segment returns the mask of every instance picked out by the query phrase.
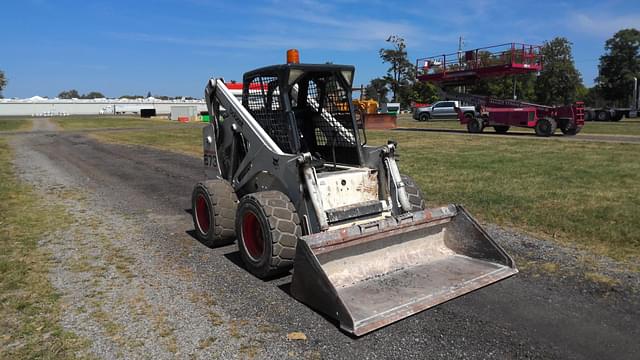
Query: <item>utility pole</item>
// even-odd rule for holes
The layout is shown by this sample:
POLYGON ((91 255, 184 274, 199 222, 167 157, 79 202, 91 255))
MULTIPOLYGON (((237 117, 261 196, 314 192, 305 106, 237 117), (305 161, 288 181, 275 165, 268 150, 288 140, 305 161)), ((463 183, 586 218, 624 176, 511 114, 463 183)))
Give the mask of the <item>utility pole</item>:
MULTIPOLYGON (((459 36, 458 49, 458 57, 459 65, 462 66, 463 59, 462 50, 464 46, 464 41, 463 36, 459 36)), ((459 93, 463 93, 467 91, 463 90, 463 86, 458 86, 458 91, 459 93)), ((443 65, 446 67, 446 64, 443 65)))

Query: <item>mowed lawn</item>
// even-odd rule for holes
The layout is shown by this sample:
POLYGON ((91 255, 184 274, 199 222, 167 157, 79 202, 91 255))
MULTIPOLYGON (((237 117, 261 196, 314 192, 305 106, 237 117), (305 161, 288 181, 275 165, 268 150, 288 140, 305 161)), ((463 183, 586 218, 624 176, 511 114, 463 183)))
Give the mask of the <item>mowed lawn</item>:
POLYGON ((107 128, 140 128, 158 126, 163 126, 177 125, 177 123, 164 118, 144 119, 144 118, 129 116, 131 117, 97 116, 71 116, 69 117, 52 117, 51 120, 57 124, 61 129, 66 130, 102 129, 107 128))
MULTIPOLYGON (((640 145, 615 143, 573 142, 500 137, 488 137, 403 131, 368 131, 369 144, 384 144, 390 138, 399 142, 400 170, 410 175, 420 184, 431 206, 452 203, 463 203, 480 221, 507 226, 561 242, 575 244, 621 259, 630 258, 639 259, 640 246, 640 145)), ((101 132, 91 135, 101 140, 120 143, 144 145, 201 156, 201 128, 181 128, 183 129, 125 132, 101 132)))
MULTIPOLYGON (((622 135, 636 136, 640 136, 640 119, 625 119, 618 122, 586 122, 578 137, 582 134, 622 135)), ((412 119, 411 114, 403 114, 398 116, 397 122, 397 126, 403 128, 443 129, 462 131, 466 132, 466 126, 460 124, 457 119, 436 119, 423 122, 412 119)), ((508 132, 514 132, 534 134, 534 129, 512 127, 508 132)), ((489 134, 494 132, 493 128, 490 127, 483 130, 489 134)), ((558 129, 555 134, 562 135, 561 131, 558 129)))
POLYGON ((18 119, 8 118, 6 119, 0 119, 0 131, 25 131, 30 129, 33 123, 28 119, 18 119))

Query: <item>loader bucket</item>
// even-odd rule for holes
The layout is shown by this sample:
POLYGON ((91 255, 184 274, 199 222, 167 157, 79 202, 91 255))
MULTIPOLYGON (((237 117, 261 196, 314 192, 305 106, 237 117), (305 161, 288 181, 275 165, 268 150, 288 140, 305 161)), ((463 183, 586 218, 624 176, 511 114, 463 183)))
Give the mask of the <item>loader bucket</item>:
POLYGON ((343 331, 359 336, 419 312, 518 273, 512 260, 461 206, 450 205, 445 207, 415 212, 369 224, 352 226, 305 236, 298 241, 291 290, 294 297, 318 311, 338 320, 343 331))

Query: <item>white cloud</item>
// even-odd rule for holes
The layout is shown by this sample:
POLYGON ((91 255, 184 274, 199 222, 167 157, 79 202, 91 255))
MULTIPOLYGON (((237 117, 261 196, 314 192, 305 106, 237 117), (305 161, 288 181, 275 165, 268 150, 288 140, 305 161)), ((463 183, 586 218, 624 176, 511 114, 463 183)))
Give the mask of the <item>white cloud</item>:
POLYGON ((640 28, 640 14, 614 15, 603 13, 602 12, 594 15, 583 13, 577 13, 570 15, 570 20, 566 23, 571 24, 570 29, 577 32, 582 32, 596 36, 600 38, 610 38, 616 31, 627 28, 640 28))

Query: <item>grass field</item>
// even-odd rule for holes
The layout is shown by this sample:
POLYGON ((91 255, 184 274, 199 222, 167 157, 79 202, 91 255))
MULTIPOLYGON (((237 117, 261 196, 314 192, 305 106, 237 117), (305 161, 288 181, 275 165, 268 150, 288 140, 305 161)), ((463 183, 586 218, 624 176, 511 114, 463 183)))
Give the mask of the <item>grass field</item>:
MULTIPOLYGON (((579 134, 625 135, 631 135, 640 136, 640 120, 630 119, 626 119, 619 122, 587 122, 579 134)), ((426 122, 417 121, 412 119, 410 114, 403 114, 398 117, 397 123, 398 127, 413 128, 438 129, 448 129, 466 131, 466 127, 462 125, 456 120, 452 119, 442 120, 433 120, 426 122)), ((520 132, 533 134, 535 130, 524 128, 517 128, 513 127, 508 132, 520 132)), ((487 128, 484 132, 493 132, 493 128, 487 128)), ((560 130, 557 130, 556 134, 561 134, 560 130)))
POLYGON ((11 162, 12 155, 5 138, 0 137, 0 206, 0 359, 66 359, 73 358, 76 351, 85 346, 83 340, 64 330, 59 321, 61 310, 57 294, 48 280, 51 258, 38 246, 38 242, 48 232, 65 226, 71 220, 62 209, 45 204, 34 194, 30 188, 20 183, 13 172, 11 162))
POLYGON ((202 151, 202 126, 197 126, 184 127, 170 130, 141 131, 123 133, 119 132, 103 132, 90 134, 91 136, 99 140, 115 143, 139 145, 150 146, 155 148, 177 152, 185 154, 200 156, 202 151))
POLYGON ((0 122, 0 131, 15 131, 30 130, 32 122, 27 119, 2 119, 0 122))
POLYGON ((144 119, 137 117, 89 116, 70 116, 72 117, 52 118, 52 119, 61 129, 66 130, 100 129, 107 128, 140 128, 154 126, 161 126, 174 125, 179 126, 175 122, 171 122, 166 119, 144 119))
MULTIPOLYGON (((415 178, 426 194, 430 205, 452 202, 465 204, 480 220, 518 229, 546 238, 579 245, 621 259, 640 256, 640 162, 638 158, 640 145, 609 143, 544 141, 536 140, 461 136, 395 131, 369 131, 368 136, 370 144, 384 144, 389 137, 399 142, 400 169, 415 178)), ((92 135, 103 141, 151 146, 201 156, 201 132, 199 128, 185 128, 181 130, 145 132, 101 132, 92 135)))

